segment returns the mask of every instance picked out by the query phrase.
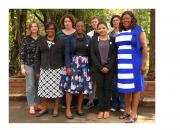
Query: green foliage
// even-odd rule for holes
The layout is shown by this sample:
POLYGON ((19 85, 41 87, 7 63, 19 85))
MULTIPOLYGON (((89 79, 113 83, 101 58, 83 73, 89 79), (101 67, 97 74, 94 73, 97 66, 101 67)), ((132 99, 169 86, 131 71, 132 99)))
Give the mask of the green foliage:
POLYGON ((148 40, 148 44, 150 40, 150 21, 151 23, 150 18, 150 9, 134 9, 133 11, 137 19, 138 24, 142 26, 144 29, 148 40))
MULTIPOLYGON (((20 67, 19 59, 19 55, 17 55, 15 59, 14 57, 14 53, 18 51, 16 50, 17 46, 20 46, 20 43, 17 43, 17 38, 18 35, 22 38, 23 36, 28 34, 28 27, 29 23, 33 20, 35 20, 39 23, 40 29, 40 34, 43 35, 45 34, 44 30, 44 26, 46 22, 50 21, 54 21, 57 25, 59 31, 61 29, 60 24, 60 18, 64 15, 68 13, 70 13, 74 15, 78 20, 83 20, 85 23, 87 32, 90 31, 90 20, 92 16, 101 16, 105 22, 106 21, 110 26, 110 20, 112 16, 116 14, 121 15, 126 9, 29 9, 25 10, 21 9, 10 9, 9 12, 9 67, 10 75, 17 75, 19 72, 20 67), (20 28, 19 21, 21 20, 20 16, 25 11, 24 16, 25 20, 23 24, 26 25, 23 29, 20 28), (18 30, 25 30, 19 34, 18 34, 18 30)), ((134 12, 139 24, 143 27, 146 33, 149 42, 150 36, 150 10, 148 9, 133 9, 132 11, 134 12)), ((18 42, 22 42, 20 41, 18 41, 18 42)))

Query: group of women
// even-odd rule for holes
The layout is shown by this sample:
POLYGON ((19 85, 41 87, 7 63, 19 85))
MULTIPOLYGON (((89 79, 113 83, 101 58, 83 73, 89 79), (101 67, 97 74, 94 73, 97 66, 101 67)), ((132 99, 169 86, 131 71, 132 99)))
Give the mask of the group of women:
POLYGON ((117 24, 113 31, 109 34, 107 23, 102 21, 98 21, 96 32, 98 34, 90 37, 86 34, 85 25, 84 21, 76 21, 74 16, 69 14, 63 16, 60 21, 62 29, 58 33, 56 25, 52 22, 48 22, 45 26, 46 36, 40 36, 38 24, 34 21, 29 26, 30 35, 26 36, 23 40, 20 56, 21 62, 21 71, 24 76, 25 74, 26 82, 26 94, 29 107, 29 114, 34 114, 38 117, 48 113, 48 99, 53 98, 54 100, 54 107, 52 116, 56 118, 59 114, 59 98, 66 94, 66 111, 65 116, 69 119, 74 119, 73 115, 71 111, 72 94, 78 94, 78 102, 76 114, 80 116, 84 115, 82 105, 85 94, 91 94, 93 90, 92 76, 90 72, 93 71, 96 83, 96 90, 99 104, 98 105, 99 111, 97 117, 99 119, 105 119, 110 117, 109 108, 110 110, 110 102, 112 95, 112 89, 113 83, 115 81, 116 91, 125 95, 125 111, 118 117, 121 119, 125 119, 126 122, 132 123, 137 120, 138 102, 139 104, 140 93, 144 88, 144 78, 143 76, 146 70, 146 38, 145 33, 141 26, 137 25, 137 21, 134 15, 131 11, 125 11, 122 16, 116 15, 112 17, 111 22, 117 24), (119 21, 118 24, 115 22, 119 21))

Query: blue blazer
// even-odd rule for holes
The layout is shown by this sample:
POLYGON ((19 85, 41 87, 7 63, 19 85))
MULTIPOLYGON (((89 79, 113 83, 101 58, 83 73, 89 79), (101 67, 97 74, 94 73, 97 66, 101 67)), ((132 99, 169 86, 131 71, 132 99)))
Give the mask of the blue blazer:
MULTIPOLYGON (((72 59, 74 55, 74 50, 77 38, 77 33, 73 33, 75 34, 72 34, 72 37, 68 39, 66 44, 65 47, 65 64, 67 68, 70 68, 71 67, 72 59)), ((90 50, 90 44, 91 38, 87 35, 85 35, 86 43, 86 45, 87 43, 90 50)), ((90 54, 89 55, 90 57, 90 54)))

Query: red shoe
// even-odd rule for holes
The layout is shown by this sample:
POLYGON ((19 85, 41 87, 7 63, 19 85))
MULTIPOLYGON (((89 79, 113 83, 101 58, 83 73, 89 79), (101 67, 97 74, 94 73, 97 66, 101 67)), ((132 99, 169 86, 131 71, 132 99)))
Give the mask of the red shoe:
POLYGON ((35 111, 40 111, 44 108, 41 106, 38 106, 34 107, 35 111))

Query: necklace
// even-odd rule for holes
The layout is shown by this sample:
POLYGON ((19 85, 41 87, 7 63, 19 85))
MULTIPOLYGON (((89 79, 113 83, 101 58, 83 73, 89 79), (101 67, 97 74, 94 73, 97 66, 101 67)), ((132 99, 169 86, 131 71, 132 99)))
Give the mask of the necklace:
POLYGON ((47 43, 49 48, 53 45, 56 44, 52 41, 47 39, 47 43))

